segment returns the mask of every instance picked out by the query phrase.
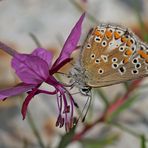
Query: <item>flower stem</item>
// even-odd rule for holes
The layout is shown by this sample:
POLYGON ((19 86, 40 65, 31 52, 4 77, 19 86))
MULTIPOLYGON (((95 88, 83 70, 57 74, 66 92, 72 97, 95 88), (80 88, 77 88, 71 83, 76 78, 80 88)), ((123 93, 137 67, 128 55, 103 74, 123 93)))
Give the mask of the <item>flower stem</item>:
POLYGON ((97 89, 97 92, 98 94, 101 98, 105 105, 105 107, 106 109, 109 105, 109 101, 107 100, 109 100, 106 95, 103 91, 102 89, 97 89))
POLYGON ((27 118, 30 126, 35 136, 38 141, 39 144, 41 148, 46 148, 46 147, 43 142, 38 130, 37 129, 37 128, 31 115, 29 111, 28 112, 28 118, 27 118))
MULTIPOLYGON (((79 3, 74 0, 73 0, 68 1, 72 3, 70 4, 72 4, 81 12, 85 12, 86 10, 87 9, 83 8, 83 6, 79 4, 79 3)), ((99 22, 93 15, 88 12, 87 11, 87 16, 90 20, 96 24, 100 23, 99 22)))

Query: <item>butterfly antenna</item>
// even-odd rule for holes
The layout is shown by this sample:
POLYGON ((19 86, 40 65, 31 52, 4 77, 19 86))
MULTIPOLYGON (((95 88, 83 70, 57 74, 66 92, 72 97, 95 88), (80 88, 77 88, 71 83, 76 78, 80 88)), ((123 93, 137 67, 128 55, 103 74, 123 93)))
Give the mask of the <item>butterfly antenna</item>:
MULTIPOLYGON (((89 100, 89 103, 88 106, 83 118, 82 118, 82 122, 84 122, 89 109, 91 104, 92 97, 91 96, 88 96, 88 99, 87 100, 89 100)), ((88 102, 88 101, 87 102, 88 102)))
MULTIPOLYGON (((82 115, 88 103, 89 99, 89 97, 88 97, 86 102, 85 103, 84 107, 83 108, 81 112, 79 108, 78 110, 80 113, 79 118, 78 116, 78 121, 79 121, 81 117, 83 122, 83 120, 84 116, 82 119, 82 115)), ((86 117, 86 112, 85 115, 86 117)))

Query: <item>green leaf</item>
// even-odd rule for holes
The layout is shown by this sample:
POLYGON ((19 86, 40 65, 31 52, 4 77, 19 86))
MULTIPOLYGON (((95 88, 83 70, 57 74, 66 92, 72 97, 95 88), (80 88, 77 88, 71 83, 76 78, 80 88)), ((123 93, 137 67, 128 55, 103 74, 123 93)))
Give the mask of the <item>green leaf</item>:
POLYGON ((135 100, 136 102, 136 98, 137 99, 139 95, 136 95, 132 96, 133 97, 127 99, 121 106, 117 108, 118 109, 114 111, 107 119, 108 122, 110 122, 122 112, 129 108, 134 102, 135 100))
POLYGON ((46 148, 46 146, 45 146, 40 133, 36 126, 35 122, 30 112, 28 110, 28 117, 27 115, 28 122, 31 128, 31 129, 37 140, 39 145, 40 145, 41 148, 46 148))
POLYGON ((109 135, 105 137, 101 137, 100 139, 91 139, 89 138, 83 139, 80 141, 83 146, 83 147, 88 148, 104 148, 108 145, 110 145, 114 143, 118 140, 119 136, 118 134, 111 134, 113 135, 109 135))
POLYGON ((60 140, 59 144, 57 148, 66 148, 66 145, 67 147, 69 143, 70 144, 75 133, 76 128, 76 124, 69 132, 62 136, 61 141, 60 140))
POLYGON ((141 138, 141 148, 146 148, 146 139, 144 135, 142 135, 141 138))

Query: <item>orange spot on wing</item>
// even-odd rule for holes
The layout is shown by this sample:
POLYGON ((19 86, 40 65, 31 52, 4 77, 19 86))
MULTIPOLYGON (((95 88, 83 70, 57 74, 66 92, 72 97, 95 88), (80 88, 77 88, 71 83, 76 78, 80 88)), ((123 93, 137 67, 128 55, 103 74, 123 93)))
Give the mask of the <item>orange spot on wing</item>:
POLYGON ((139 50, 137 51, 140 56, 145 59, 148 59, 148 55, 143 51, 141 50, 139 50))
POLYGON ((104 35, 99 32, 101 31, 95 30, 94 33, 94 35, 98 36, 102 38, 103 36, 104 35))
POLYGON ((115 31, 114 34, 115 39, 119 39, 120 38, 120 34, 119 33, 115 31))
POLYGON ((123 59, 123 63, 125 64, 129 62, 129 57, 123 59))
POLYGON ((125 54, 129 56, 132 55, 133 51, 131 49, 127 49, 125 52, 125 54))
POLYGON ((125 43, 126 43, 127 40, 125 36, 123 36, 122 38, 121 36, 121 41, 125 43))
POLYGON ((148 63, 148 59, 146 59, 145 62, 148 63))
POLYGON ((126 44, 128 45, 126 46, 131 46, 132 44, 131 40, 127 40, 126 44))
POLYGON ((105 33, 105 34, 107 38, 111 38, 112 36, 112 32, 111 32, 107 30, 105 33))

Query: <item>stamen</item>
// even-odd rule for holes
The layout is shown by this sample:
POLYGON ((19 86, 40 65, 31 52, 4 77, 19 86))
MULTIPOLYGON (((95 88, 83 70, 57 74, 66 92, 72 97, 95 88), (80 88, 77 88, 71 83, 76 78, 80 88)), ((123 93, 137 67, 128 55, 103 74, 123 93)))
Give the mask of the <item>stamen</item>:
POLYGON ((64 109, 63 113, 69 113, 70 111, 70 106, 69 105, 64 109))

